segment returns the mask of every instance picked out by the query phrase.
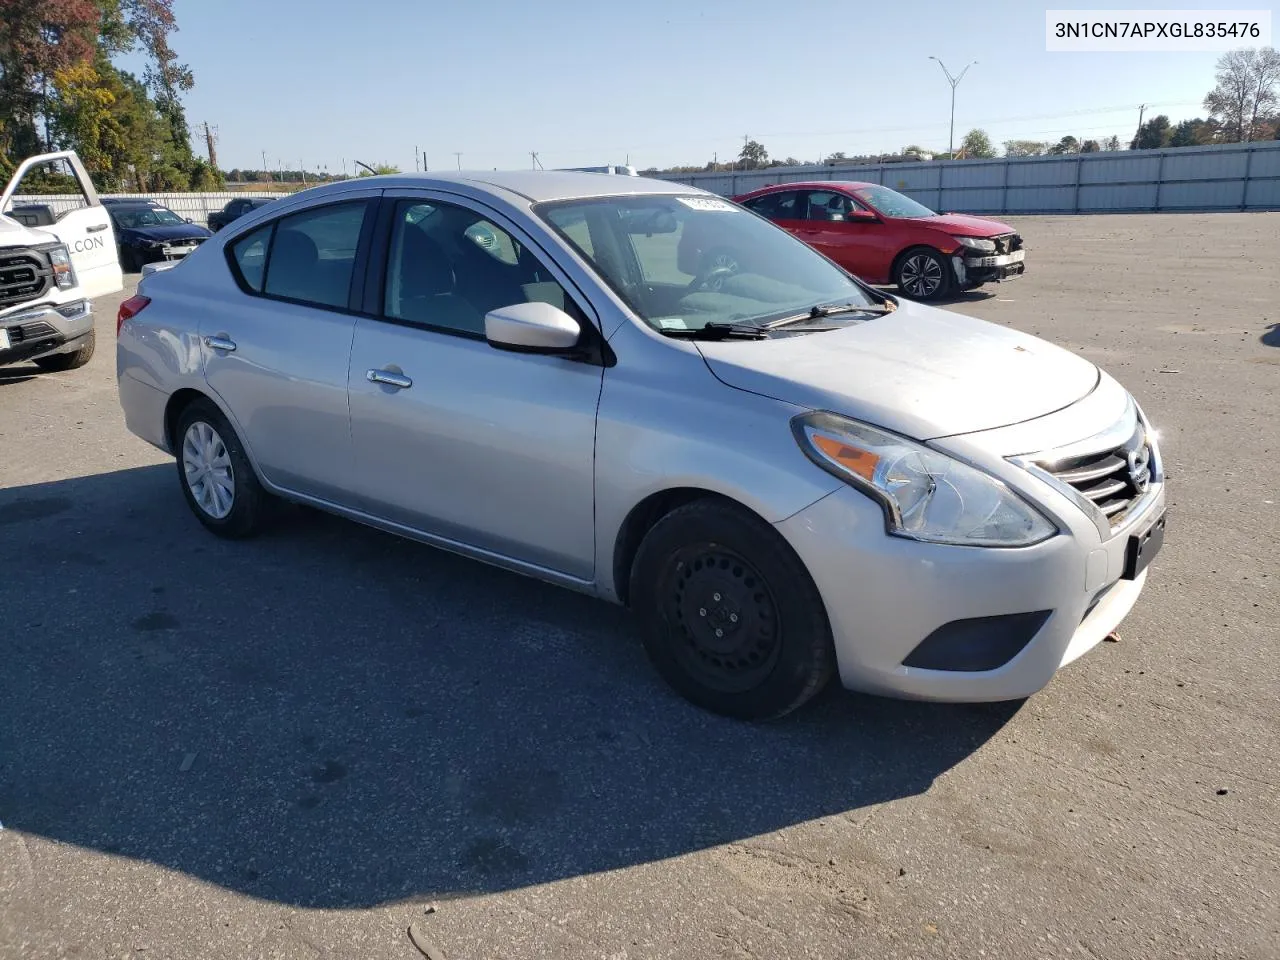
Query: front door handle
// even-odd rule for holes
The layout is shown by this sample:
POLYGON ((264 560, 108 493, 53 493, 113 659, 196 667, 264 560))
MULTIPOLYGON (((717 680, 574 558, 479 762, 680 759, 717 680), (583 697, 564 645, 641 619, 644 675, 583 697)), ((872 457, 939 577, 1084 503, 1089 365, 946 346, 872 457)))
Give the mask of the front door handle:
POLYGON ((86 232, 91 233, 99 232, 107 228, 107 224, 100 224, 96 225, 91 225, 86 228, 86 232))
POLYGON ((205 336, 203 340, 204 345, 210 349, 228 352, 236 351, 237 346, 235 342, 227 338, 219 336, 205 336))
POLYGON ((367 380, 372 383, 378 383, 402 389, 410 388, 413 384, 412 379, 405 375, 388 370, 369 369, 366 374, 367 380))

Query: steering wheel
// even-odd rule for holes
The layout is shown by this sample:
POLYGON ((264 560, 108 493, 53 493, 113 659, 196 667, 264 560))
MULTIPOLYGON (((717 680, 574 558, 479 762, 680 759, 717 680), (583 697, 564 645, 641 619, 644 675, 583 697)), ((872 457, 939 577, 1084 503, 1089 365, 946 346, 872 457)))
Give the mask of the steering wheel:
POLYGON ((690 284, 691 291, 714 290, 719 290, 726 279, 740 271, 740 266, 736 257, 732 254, 725 251, 717 251, 706 257, 699 275, 690 284))

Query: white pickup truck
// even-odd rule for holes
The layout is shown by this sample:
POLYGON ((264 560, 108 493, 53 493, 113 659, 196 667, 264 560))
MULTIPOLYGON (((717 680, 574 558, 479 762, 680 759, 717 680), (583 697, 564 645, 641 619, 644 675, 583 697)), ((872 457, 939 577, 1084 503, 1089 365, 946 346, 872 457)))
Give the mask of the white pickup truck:
POLYGON ((68 370, 85 365, 94 352, 93 298, 122 290, 123 280, 112 223, 83 164, 74 152, 58 152, 30 157, 19 165, 0 197, 0 365, 29 360, 47 371, 68 370), (35 167, 63 161, 77 182, 84 204, 57 215, 47 206, 10 207, 23 178, 35 167))

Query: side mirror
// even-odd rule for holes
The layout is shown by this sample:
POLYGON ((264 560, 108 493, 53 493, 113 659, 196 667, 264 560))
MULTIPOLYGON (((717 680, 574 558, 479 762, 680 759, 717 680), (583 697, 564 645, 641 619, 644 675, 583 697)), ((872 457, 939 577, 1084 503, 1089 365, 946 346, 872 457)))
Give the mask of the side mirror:
POLYGON ((189 224, 194 222, 192 217, 188 217, 186 219, 185 217, 185 222, 189 223, 189 224))
POLYGON ((861 209, 854 209, 847 213, 845 219, 850 222, 879 222, 878 216, 872 211, 861 209))
POLYGON ((498 349, 527 353, 558 354, 570 351, 578 345, 582 331, 578 322, 562 310, 546 302, 532 301, 495 309, 485 316, 485 336, 490 345, 498 349))

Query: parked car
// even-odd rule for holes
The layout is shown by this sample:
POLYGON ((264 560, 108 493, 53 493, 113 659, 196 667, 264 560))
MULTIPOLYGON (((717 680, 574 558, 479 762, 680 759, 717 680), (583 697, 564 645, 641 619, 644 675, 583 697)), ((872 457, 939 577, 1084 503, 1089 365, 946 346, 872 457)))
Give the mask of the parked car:
POLYGON ((274 497, 302 503, 633 608, 651 661, 678 691, 705 708, 748 719, 779 716, 811 698, 835 670, 849 689, 950 701, 1025 698, 1113 630, 1137 600, 1164 534, 1165 482, 1155 435, 1133 396, 1085 357, 1000 325, 894 298, 860 282, 784 231, 724 199, 675 183, 584 174, 532 172, 394 176, 323 185, 243 217, 172 269, 146 276, 118 314, 117 387, 129 430, 175 457, 181 492, 200 523, 221 537, 247 537, 264 526, 274 497), (727 275, 701 272, 687 236, 741 252, 740 268, 727 275))
POLYGON ((896 284, 905 295, 922 300, 935 300, 991 282, 1007 280, 1023 275, 1026 255, 1020 235, 1011 227, 993 219, 953 213, 941 214, 896 191, 874 183, 835 181, 778 184, 735 197, 737 202, 778 224, 848 270, 872 284, 896 284))
POLYGON ((79 157, 71 151, 29 157, 18 166, 0 197, 0 214, 7 210, 17 216, 0 215, 0 366, 26 360, 47 371, 64 371, 88 364, 96 348, 91 299, 119 291, 123 285, 110 219, 79 157), (28 173, 51 164, 66 164, 79 189, 81 203, 59 214, 48 204, 26 204, 10 209, 10 204, 28 173))
POLYGON ((214 211, 208 214, 207 222, 209 229, 216 232, 243 215, 272 202, 272 198, 237 197, 227 202, 221 211, 214 211))
POLYGON ((184 218, 155 201, 125 198, 116 198, 105 201, 113 223, 120 252, 120 262, 125 272, 138 272, 147 263, 178 260, 186 256, 212 235, 212 231, 193 222, 191 218, 184 218))

